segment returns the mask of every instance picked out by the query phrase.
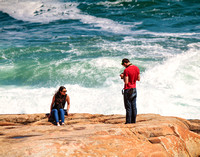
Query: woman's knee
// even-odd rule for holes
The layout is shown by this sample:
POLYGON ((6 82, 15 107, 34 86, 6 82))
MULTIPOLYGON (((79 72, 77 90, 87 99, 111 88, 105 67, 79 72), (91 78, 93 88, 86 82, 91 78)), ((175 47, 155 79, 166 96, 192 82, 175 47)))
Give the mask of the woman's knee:
POLYGON ((52 111, 50 112, 54 113, 58 113, 57 109, 52 109, 52 111))
POLYGON ((65 112, 64 109, 60 109, 60 111, 59 109, 60 113, 64 113, 65 112))

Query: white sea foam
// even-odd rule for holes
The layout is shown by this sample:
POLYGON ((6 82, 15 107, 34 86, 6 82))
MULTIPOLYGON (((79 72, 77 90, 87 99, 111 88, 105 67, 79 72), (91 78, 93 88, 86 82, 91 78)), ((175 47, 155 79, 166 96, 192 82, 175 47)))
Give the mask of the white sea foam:
MULTIPOLYGON (((34 22, 48 23, 56 20, 65 19, 79 20, 84 23, 92 25, 94 27, 100 27, 101 29, 102 30, 110 32, 126 34, 131 33, 131 32, 130 28, 134 26, 135 24, 128 25, 124 25, 120 24, 119 23, 109 19, 92 16, 82 12, 76 7, 80 4, 79 3, 75 3, 69 2, 65 3, 53 1, 22 1, 15 1, 10 0, 6 1, 0 2, 0 11, 2 11, 19 20, 34 22)), ((137 22, 136 25, 138 24, 137 22)))
MULTIPOLYGON (((161 37, 180 37, 189 38, 192 36, 193 38, 200 39, 200 33, 165 33, 161 32, 161 33, 146 31, 148 30, 132 31, 131 29, 138 26, 142 24, 142 22, 133 22, 124 24, 105 18, 96 17, 83 12, 79 9, 78 8, 79 3, 73 2, 46 1, 28 1, 30 0, 22 1, 17 1, 10 0, 6 1, 0 1, 0 11, 2 11, 8 14, 16 19, 26 21, 32 22, 47 23, 58 20, 80 20, 82 23, 91 25, 90 31, 91 30, 112 32, 118 34, 134 35, 133 36, 140 34, 148 34, 161 37), (98 28, 100 27, 102 29, 95 29, 95 27, 98 28)), ((118 0, 120 1, 112 2, 101 2, 99 3, 100 5, 121 4, 121 2, 127 2, 123 0, 118 0)), ((79 28, 82 29, 86 29, 84 28, 79 28)), ((77 26, 73 27, 76 28, 77 26)))
POLYGON ((128 37, 122 41, 118 42, 111 42, 105 41, 102 43, 101 43, 99 47, 104 51, 108 51, 112 53, 121 52, 122 55, 125 55, 129 57, 130 58, 136 58, 134 57, 141 58, 155 58, 153 59, 160 58, 166 58, 171 57, 175 54, 173 53, 177 53, 177 49, 169 48, 171 49, 167 48, 167 49, 162 46, 158 44, 151 44, 152 41, 140 39, 137 40, 137 43, 134 42, 132 37, 128 37))
POLYGON ((152 35, 160 37, 178 37, 189 38, 193 37, 192 38, 200 39, 200 33, 192 32, 194 33, 171 33, 159 32, 161 33, 157 32, 145 31, 143 31, 143 33, 152 35))
MULTIPOLYGON (((200 101, 199 97, 200 93, 200 84, 199 86, 200 78, 200 68, 199 64, 200 56, 199 49, 191 48, 186 52, 182 54, 177 55, 169 59, 165 62, 154 67, 150 67, 142 76, 142 80, 140 84, 139 91, 140 89, 138 104, 140 104, 138 107, 142 112, 147 113, 158 113, 164 115, 174 115, 186 118, 200 118, 200 101)), ((193 47, 195 46, 200 47, 196 43, 195 45, 190 45, 193 47)))
POLYGON ((133 1, 131 0, 119 0, 112 2, 108 1, 102 2, 98 2, 97 5, 103 5, 108 7, 117 6, 123 6, 122 2, 123 3, 124 2, 125 3, 129 3, 133 1))
MULTIPOLYGON (((124 114, 123 106, 123 102, 122 98, 120 94, 121 87, 115 85, 111 87, 101 89, 89 88, 80 87, 79 85, 66 85, 71 101, 71 107, 70 112, 72 113, 76 112, 77 113, 93 113, 112 114, 117 113, 124 114), (113 97, 113 95, 120 95, 117 97, 113 97)), ((28 114, 37 113, 48 113, 50 109, 50 106, 53 95, 58 88, 39 88, 33 89, 26 87, 21 87, 11 86, 13 87, 0 88, 0 102, 1 100, 0 107, 0 114, 9 114, 30 113, 28 114)))
MULTIPOLYGON (((200 73, 199 59, 200 61, 199 44, 191 44, 188 51, 182 54, 175 55, 162 63, 160 63, 155 66, 149 65, 149 68, 143 73, 141 73, 141 82, 137 82, 138 97, 137 104, 138 110, 138 114, 143 113, 154 113, 169 116, 177 116, 185 118, 195 118, 200 119, 200 101, 199 97, 200 93, 200 87, 199 83, 200 73)), ((121 94, 121 90, 124 84, 117 73, 115 76, 108 77, 104 86, 97 88, 89 88, 78 85, 65 84, 71 99, 71 113, 89 113, 112 114, 125 114, 125 111, 123 103, 123 98, 121 94)), ((54 88, 37 88, 10 86, 0 88, 0 114, 32 113, 48 113, 53 94, 54 94, 58 87, 54 88)), ((120 65, 117 65, 121 58, 115 58, 115 60, 107 57, 91 60, 90 64, 96 63, 94 66, 99 69, 104 68, 117 68, 114 72, 120 71, 120 65)), ((82 69, 81 65, 79 68, 82 69)))
POLYGON ((48 104, 50 104, 50 98, 55 89, 47 89, 43 88, 39 89, 34 89, 27 87, 8 86, 6 87, 1 87, 0 90, 0 114, 11 114, 30 113, 43 113, 48 112, 49 108, 48 104))
POLYGON ((14 65, 0 65, 0 70, 8 71, 14 69, 14 65))
POLYGON ((115 58, 117 59, 106 57, 100 57, 102 58, 92 59, 91 61, 91 65, 95 66, 93 67, 106 68, 116 68, 116 66, 119 70, 121 67, 121 65, 119 64, 121 60, 122 59, 115 58))

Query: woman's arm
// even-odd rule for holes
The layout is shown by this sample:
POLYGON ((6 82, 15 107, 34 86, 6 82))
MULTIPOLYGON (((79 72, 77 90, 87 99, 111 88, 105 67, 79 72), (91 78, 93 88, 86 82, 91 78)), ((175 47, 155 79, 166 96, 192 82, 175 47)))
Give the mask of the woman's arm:
POLYGON ((50 112, 49 117, 51 115, 51 111, 53 107, 53 105, 55 101, 55 96, 54 94, 52 101, 50 108, 50 112))
POLYGON ((66 99, 67 105, 68 103, 67 108, 67 112, 69 112, 70 106, 70 99, 69 95, 67 95, 66 99))

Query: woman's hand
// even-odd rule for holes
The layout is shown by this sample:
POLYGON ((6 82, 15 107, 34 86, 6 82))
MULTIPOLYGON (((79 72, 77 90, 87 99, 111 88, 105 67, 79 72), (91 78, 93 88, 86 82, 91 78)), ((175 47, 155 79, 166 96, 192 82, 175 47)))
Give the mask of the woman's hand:
POLYGON ((69 116, 69 109, 65 110, 67 111, 67 116, 69 116))
POLYGON ((51 111, 49 115, 48 114, 48 119, 49 119, 51 115, 51 111))

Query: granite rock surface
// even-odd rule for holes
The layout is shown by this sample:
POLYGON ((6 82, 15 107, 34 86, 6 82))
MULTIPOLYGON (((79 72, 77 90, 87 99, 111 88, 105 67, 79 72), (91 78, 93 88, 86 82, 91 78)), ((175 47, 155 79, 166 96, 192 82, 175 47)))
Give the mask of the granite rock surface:
POLYGON ((0 157, 62 157, 66 156, 79 157, 154 157, 200 157, 200 120, 188 120, 176 117, 167 117, 154 114, 141 114, 137 116, 137 124, 124 124, 125 119, 125 115, 112 115, 90 114, 85 114, 77 113, 66 116, 65 125, 59 127, 48 121, 47 115, 45 114, 4 115, 0 115, 0 157))

